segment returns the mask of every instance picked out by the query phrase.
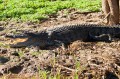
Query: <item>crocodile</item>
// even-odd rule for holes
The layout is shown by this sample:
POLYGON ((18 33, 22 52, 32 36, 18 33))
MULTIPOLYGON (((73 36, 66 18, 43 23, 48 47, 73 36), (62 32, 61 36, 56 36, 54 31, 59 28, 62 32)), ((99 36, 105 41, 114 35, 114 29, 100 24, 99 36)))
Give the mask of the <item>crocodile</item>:
POLYGON ((84 41, 82 42, 91 41, 89 42, 95 41, 112 42, 113 40, 113 38, 120 38, 120 26, 118 25, 113 26, 109 26, 93 24, 74 24, 72 25, 61 25, 44 29, 36 33, 31 32, 27 32, 22 35, 10 35, 12 36, 8 35, 7 37, 12 38, 26 38, 28 39, 23 42, 19 42, 15 44, 11 44, 10 47, 15 48, 25 47, 30 46, 36 46, 43 47, 55 45, 68 45, 73 42, 79 40, 84 41))

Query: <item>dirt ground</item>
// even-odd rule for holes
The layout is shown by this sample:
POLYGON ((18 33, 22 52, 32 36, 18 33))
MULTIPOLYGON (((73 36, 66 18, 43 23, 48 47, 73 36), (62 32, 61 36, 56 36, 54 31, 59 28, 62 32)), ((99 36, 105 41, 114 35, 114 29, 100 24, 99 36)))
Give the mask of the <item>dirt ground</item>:
POLYGON ((49 19, 46 19, 38 23, 34 22, 23 22, 17 21, 19 22, 13 21, 0 21, 0 27, 4 27, 4 30, 0 32, 0 74, 1 76, 5 74, 14 74, 23 75, 26 77, 28 77, 39 74, 43 71, 48 71, 47 75, 57 75, 58 73, 62 75, 61 79, 63 79, 67 77, 71 77, 70 79, 73 79, 72 76, 75 76, 75 74, 78 74, 78 78, 81 79, 119 79, 120 77, 120 41, 118 40, 115 41, 110 43, 100 42, 86 42, 76 41, 71 44, 68 49, 64 49, 63 47, 59 47, 54 49, 51 49, 52 47, 49 48, 49 50, 42 50, 36 47, 16 48, 10 48, 9 45, 12 41, 12 40, 5 38, 4 39, 4 35, 9 34, 14 34, 21 33, 24 31, 30 31, 35 32, 40 30, 41 29, 51 27, 56 25, 65 24, 84 24, 82 23, 89 24, 99 24, 103 20, 103 16, 101 12, 91 13, 81 13, 74 9, 66 9, 68 10, 64 10, 60 11, 56 14, 49 15, 49 19), (68 12, 66 15, 66 11, 68 12))

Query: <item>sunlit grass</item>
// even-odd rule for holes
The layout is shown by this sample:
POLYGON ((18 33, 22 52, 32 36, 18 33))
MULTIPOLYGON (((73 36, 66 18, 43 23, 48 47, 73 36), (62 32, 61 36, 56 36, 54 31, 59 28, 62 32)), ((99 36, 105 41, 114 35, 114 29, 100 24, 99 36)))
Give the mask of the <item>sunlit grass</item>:
POLYGON ((12 19, 18 20, 29 21, 27 20, 33 21, 40 20, 46 18, 48 18, 48 16, 46 15, 56 13, 58 11, 62 9, 71 8, 76 8, 80 11, 99 11, 100 9, 101 3, 100 1, 102 0, 63 0, 65 1, 57 0, 56 1, 54 0, 55 1, 49 0, 0 0, 0 20, 5 20, 9 18, 12 19))

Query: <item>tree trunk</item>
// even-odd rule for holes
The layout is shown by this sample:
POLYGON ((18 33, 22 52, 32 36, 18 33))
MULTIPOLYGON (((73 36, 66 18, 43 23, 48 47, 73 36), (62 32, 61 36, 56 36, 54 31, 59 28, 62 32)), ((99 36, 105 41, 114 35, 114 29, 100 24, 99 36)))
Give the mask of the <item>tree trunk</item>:
POLYGON ((110 8, 107 0, 102 0, 102 10, 106 16, 110 11, 110 8))
POLYGON ((110 25, 119 24, 119 0, 102 0, 102 9, 105 15, 107 16, 109 12, 110 14, 110 16, 108 18, 108 24, 110 25))

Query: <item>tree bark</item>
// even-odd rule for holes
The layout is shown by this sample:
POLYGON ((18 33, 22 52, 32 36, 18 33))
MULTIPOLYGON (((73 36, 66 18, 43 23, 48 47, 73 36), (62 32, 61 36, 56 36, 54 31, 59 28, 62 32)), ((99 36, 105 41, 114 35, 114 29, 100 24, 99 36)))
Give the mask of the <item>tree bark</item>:
POLYGON ((108 18, 108 24, 110 25, 119 24, 119 0, 102 0, 102 9, 105 15, 108 15, 106 14, 110 13, 110 16, 108 18))
POLYGON ((102 10, 106 16, 110 11, 110 8, 107 0, 102 0, 102 10))

